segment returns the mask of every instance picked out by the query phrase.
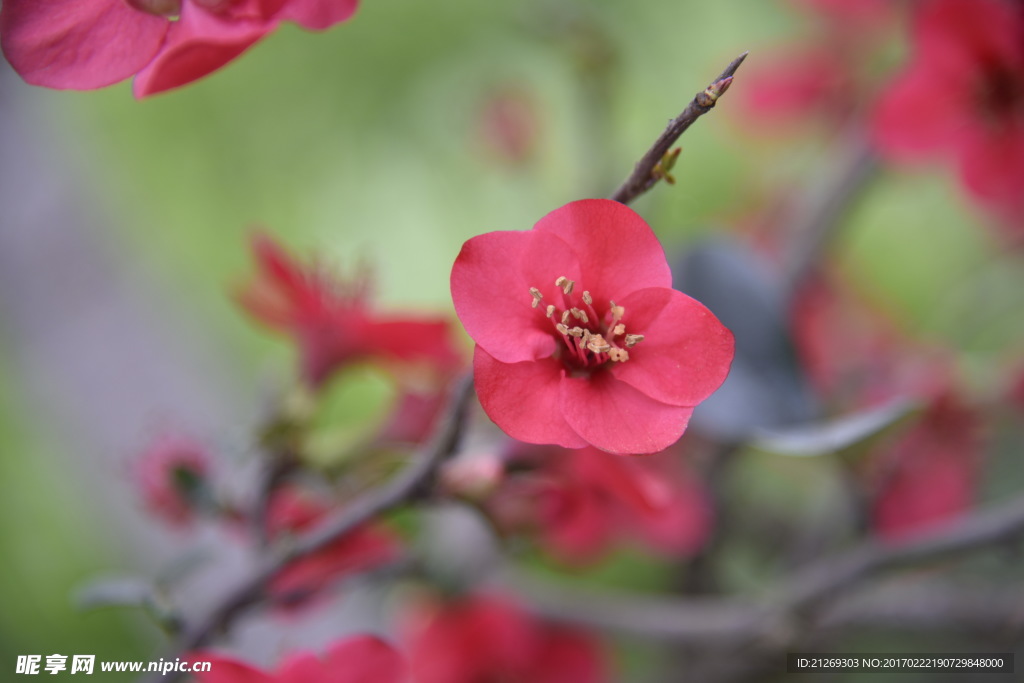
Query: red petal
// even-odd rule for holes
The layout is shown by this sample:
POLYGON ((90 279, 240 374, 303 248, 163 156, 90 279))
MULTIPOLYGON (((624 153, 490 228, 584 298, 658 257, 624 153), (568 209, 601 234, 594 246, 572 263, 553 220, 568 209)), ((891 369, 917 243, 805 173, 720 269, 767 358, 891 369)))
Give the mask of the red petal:
POLYGON ((506 231, 489 233, 472 238, 465 243, 453 267, 451 275, 451 290, 456 313, 471 337, 492 356, 503 363, 513 363, 552 356, 557 343, 552 321, 544 316, 545 300, 538 309, 532 308, 531 287, 539 288, 550 301, 559 290, 553 284, 560 275, 575 279, 579 277, 579 263, 568 245, 554 236, 531 231, 506 231))
POLYGON ((557 236, 569 244, 577 256, 582 269, 578 289, 588 289, 601 306, 606 305, 608 299, 618 299, 638 289, 649 287, 671 287, 672 277, 662 246, 651 229, 639 215, 624 205, 614 201, 602 199, 592 199, 572 202, 548 214, 537 223, 533 230, 557 236))
POLYGON ((259 21, 225 21, 203 10, 194 8, 186 3, 183 7, 182 18, 172 25, 163 48, 148 66, 139 73, 134 81, 133 90, 136 97, 142 98, 185 85, 203 77, 222 67, 240 55, 276 27, 276 23, 259 21))
POLYGON ((609 680, 606 662, 598 642, 591 637, 580 632, 563 629, 550 628, 543 651, 533 664, 530 679, 533 683, 602 683, 609 680))
POLYGON ((559 388, 563 373, 561 362, 550 358, 516 363, 502 363, 477 345, 474 356, 474 377, 476 391, 481 405, 491 420, 510 436, 524 442, 538 444, 554 444, 569 448, 582 448, 587 443, 565 422, 560 407, 561 397, 559 388))
POLYGON ((1024 216, 1024 126, 1018 126, 1015 131, 1013 122, 1007 121, 1000 132, 979 127, 969 141, 965 141, 960 151, 960 172, 963 183, 974 196, 1004 210, 1007 215, 1024 216))
POLYGON ((451 339, 451 327, 446 320, 426 321, 395 319, 397 320, 374 321, 367 324, 362 346, 378 358, 402 361, 426 361, 439 371, 453 368, 459 365, 460 357, 451 339))
POLYGON ((913 31, 918 53, 918 58, 945 70, 970 68, 977 74, 993 65, 1019 65, 1024 55, 1024 42, 1021 37, 1022 19, 1019 8, 1000 0, 931 0, 918 5, 913 31))
POLYGON ((358 0, 290 0, 274 18, 280 20, 289 20, 297 23, 306 29, 315 30, 323 30, 333 25, 348 19, 354 14, 358 6, 358 0))
POLYGON ((896 79, 881 97, 874 113, 873 128, 878 147, 891 158, 899 160, 915 160, 953 147, 964 129, 974 125, 970 105, 972 99, 971 84, 948 79, 942 72, 919 65, 896 79))
POLYGON ((290 655, 279 667, 274 678, 274 683, 326 683, 330 680, 323 664, 317 656, 308 652, 301 652, 290 655))
POLYGON ((611 372, 615 377, 661 403, 683 406, 694 406, 704 400, 725 381, 734 355, 734 341, 732 333, 704 306, 681 292, 665 288, 651 288, 634 293, 618 302, 626 309, 623 319, 627 333, 644 335, 645 339, 629 350, 630 360, 612 365, 611 372))
MULTIPOLYGON (((579 485, 579 482, 563 479, 554 484, 544 495, 540 502, 542 512, 541 523, 545 544, 554 555, 569 563, 583 563, 597 559, 609 544, 613 528, 612 520, 609 516, 613 511, 594 489, 579 485)), ((556 455, 560 457, 570 456, 571 450, 556 455)))
POLYGON ((378 638, 371 636, 358 636, 332 644, 325 657, 325 670, 329 674, 323 677, 323 683, 401 683, 405 680, 406 665, 402 657, 389 645, 378 638))
POLYGON ((51 88, 87 90, 107 86, 130 77, 144 67, 159 50, 171 23, 166 19, 133 9, 122 0, 5 0, 0 11, 0 40, 6 58, 27 83, 51 88))
POLYGON ((657 401, 617 379, 610 372, 598 372, 587 378, 564 378, 561 383, 561 410, 567 424, 587 442, 603 450, 623 454, 650 454, 663 450, 679 439, 684 432, 693 409, 689 407, 672 406, 657 401))

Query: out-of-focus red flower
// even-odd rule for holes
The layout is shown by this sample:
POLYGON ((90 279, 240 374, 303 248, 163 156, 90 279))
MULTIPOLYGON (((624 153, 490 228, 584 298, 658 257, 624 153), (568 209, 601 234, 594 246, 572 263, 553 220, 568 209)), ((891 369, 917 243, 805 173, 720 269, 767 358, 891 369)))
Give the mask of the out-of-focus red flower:
POLYGON ((919 422, 894 443, 875 455, 879 479, 879 489, 873 503, 873 526, 883 538, 898 539, 926 532, 956 517, 973 506, 978 474, 979 456, 982 446, 981 424, 976 413, 960 403, 952 394, 946 393, 934 399, 919 422))
POLYGON ((451 325, 444 319, 419 320, 409 317, 379 315, 370 309, 365 279, 346 285, 339 282, 324 270, 300 265, 267 235, 256 234, 252 246, 259 270, 255 279, 240 292, 239 300, 243 308, 256 319, 269 327, 292 337, 299 349, 303 376, 314 386, 321 384, 333 372, 345 364, 367 360, 390 365, 416 366, 446 376, 461 362, 451 337, 451 325))
POLYGON ((536 150, 540 129, 540 123, 535 103, 527 92, 513 86, 507 86, 489 95, 482 105, 478 117, 478 138, 485 152, 499 161, 512 165, 522 164, 531 158, 536 150))
MULTIPOLYGON (((380 525, 364 525, 336 540, 317 552, 288 564, 270 582, 269 589, 279 603, 285 605, 301 605, 319 590, 339 578, 386 564, 398 556, 401 547, 397 538, 380 525)), ((332 510, 331 506, 291 487, 286 487, 277 491, 271 500, 267 516, 267 536, 273 540, 285 534, 300 534, 316 527, 332 510)))
POLYGON ((134 92, 140 98, 184 85, 225 66, 287 19, 311 30, 322 30, 349 18, 357 8, 358 0, 5 0, 0 11, 0 41, 5 55, 16 71, 29 83, 57 89, 86 90, 105 87, 135 75, 134 92))
POLYGON ((675 454, 666 452, 638 458, 626 458, 591 448, 573 450, 550 448, 521 448, 508 463, 513 472, 506 483, 492 498, 488 507, 499 524, 527 528, 538 533, 544 546, 559 559, 571 563, 583 563, 597 559, 616 541, 638 541, 657 553, 673 556, 696 552, 707 538, 710 526, 710 508, 703 491, 682 467, 675 454), (535 468, 519 473, 517 469, 531 466, 535 468))
POLYGON ((973 504, 984 442, 977 413, 958 398, 945 353, 926 348, 899 334, 877 311, 873 311, 826 279, 815 279, 799 294, 795 308, 794 337, 808 374, 823 398, 834 410, 845 412, 866 408, 900 396, 916 398, 924 404, 924 414, 892 440, 884 442, 871 451, 862 481, 872 502, 871 517, 874 530, 885 539, 904 538, 933 528, 968 510, 973 504))
POLYGON ((410 661, 414 683, 488 683, 492 681, 507 683, 598 683, 609 678, 599 644, 590 636, 580 631, 555 626, 533 619, 515 604, 503 598, 490 595, 474 595, 451 603, 426 606, 414 617, 410 626, 410 661))
POLYGON ((134 462, 133 475, 146 509, 155 516, 175 527, 185 527, 192 523, 207 491, 210 468, 210 458, 206 449, 195 441, 179 435, 162 435, 134 462))
POLYGON ((1024 7, 1019 3, 997 0, 932 0, 918 4, 913 30, 914 53, 910 64, 891 84, 880 101, 875 118, 875 134, 880 151, 895 160, 919 160, 923 158, 947 157, 956 165, 963 185, 974 198, 1012 220, 1024 220, 1024 35, 1024 7))
POLYGON ((745 86, 741 96, 751 124, 762 125, 782 124, 794 121, 803 121, 811 117, 823 117, 830 120, 840 120, 848 116, 858 95, 853 71, 848 61, 831 46, 810 44, 809 45, 768 56, 745 75, 745 86))
POLYGON ((646 222, 624 205, 608 200, 582 200, 567 205, 543 217, 531 231, 489 232, 466 241, 452 269, 451 286, 456 313, 475 342, 474 371, 477 395, 488 416, 509 435, 524 442, 579 448, 590 444, 609 452, 636 454, 661 451, 682 436, 694 407, 723 383, 733 357, 733 336, 706 307, 671 287, 672 278, 662 247, 646 222))
POLYGON ((334 642, 322 657, 307 652, 291 654, 274 671, 264 672, 234 658, 207 651, 193 652, 188 659, 194 662, 211 662, 210 672, 194 674, 200 683, 405 683, 407 673, 407 664, 398 652, 388 644, 373 636, 357 636, 334 642))
POLYGON ((782 48, 759 56, 757 63, 745 68, 744 87, 738 94, 744 130, 766 129, 774 135, 779 127, 789 124, 798 125, 803 132, 808 122, 815 121, 834 126, 845 124, 868 97, 871 80, 869 69, 872 55, 894 22, 895 12, 890 0, 792 0, 791 4, 806 14, 812 24, 812 31, 782 48))

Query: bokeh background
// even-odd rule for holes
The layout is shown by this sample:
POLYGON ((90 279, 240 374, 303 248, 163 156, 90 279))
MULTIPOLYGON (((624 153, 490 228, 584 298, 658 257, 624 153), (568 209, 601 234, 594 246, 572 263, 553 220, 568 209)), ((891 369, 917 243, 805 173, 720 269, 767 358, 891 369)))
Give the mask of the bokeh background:
MULTIPOLYGON (((161 636, 146 618, 130 610, 78 611, 73 596, 87 582, 101 576, 149 576, 166 570, 192 541, 158 527, 144 515, 128 477, 129 461, 161 430, 183 430, 210 445, 231 469, 244 470, 256 451, 253 429, 293 367, 291 348, 250 324, 232 299, 232 292, 252 271, 247 235, 259 226, 301 254, 344 269, 370 264, 378 299, 385 307, 450 313, 449 268, 463 241, 481 231, 527 229, 543 214, 573 199, 609 195, 666 123, 739 52, 752 52, 722 104, 682 138, 675 187, 661 186, 634 204, 673 254, 707 234, 741 234, 776 202, 810 185, 835 154, 834 129, 810 122, 774 129, 742 103, 747 71, 780 49, 813 39, 820 28, 809 14, 783 2, 553 1, 469 3, 458 0, 366 0, 354 20, 316 36, 286 25, 225 70, 180 90, 137 103, 127 84, 85 94, 26 87, 4 63, 0 74, 0 527, 0 661, 12 662, 17 654, 94 653, 105 659, 150 659, 161 636)), ((938 166, 882 170, 855 206, 833 246, 837 268, 907 333, 954 349, 957 364, 976 387, 1004 381, 1024 338, 1024 271, 958 187, 953 170, 938 166)), ((820 482, 827 463, 776 464, 753 458, 742 489, 782 507, 793 502, 784 481, 820 482)), ((898 30, 875 50, 869 70, 882 82, 908 49, 898 30)), ((985 496, 1001 495, 1020 485, 1019 462, 1010 459, 987 474, 985 496)), ((741 566, 737 575, 756 587, 757 573, 741 566)), ((1008 443, 1004 452, 1019 455, 1019 443, 1008 443)))

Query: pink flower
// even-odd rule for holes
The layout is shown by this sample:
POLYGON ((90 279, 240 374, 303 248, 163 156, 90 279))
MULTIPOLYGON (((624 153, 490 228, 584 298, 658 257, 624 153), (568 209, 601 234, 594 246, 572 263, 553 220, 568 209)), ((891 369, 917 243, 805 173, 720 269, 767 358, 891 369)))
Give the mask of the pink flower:
MULTIPOLYGON (((366 525, 346 534, 315 553, 295 561, 285 567, 271 581, 269 588, 279 603, 290 606, 301 605, 318 591, 339 578, 386 564, 394 560, 399 554, 399 543, 396 537, 380 525, 366 525)), ((300 534, 311 530, 326 517, 332 507, 295 489, 286 487, 276 492, 271 502, 267 518, 268 538, 275 539, 286 534, 300 534)))
POLYGON ((524 448, 512 458, 513 471, 507 484, 494 496, 488 508, 502 525, 525 526, 537 531, 548 550, 564 561, 576 564, 596 560, 615 542, 637 540, 656 552, 670 556, 696 552, 705 541, 710 527, 710 508, 701 488, 683 469, 673 453, 666 452, 639 458, 626 458, 591 448, 569 450, 550 448, 524 448), (516 469, 535 464, 537 469, 515 474, 516 469))
POLYGON ((185 437, 165 435, 157 439, 142 455, 135 464, 133 474, 145 507, 155 516, 176 527, 185 527, 192 523, 207 491, 207 480, 210 468, 209 455, 204 447, 185 437))
POLYGON ((880 150, 895 160, 915 160, 927 157, 947 157, 957 166, 962 183, 974 198, 1013 220, 1024 218, 1024 35, 1024 5, 1000 0, 932 0, 920 3, 913 28, 914 56, 906 70, 892 83, 880 101, 875 118, 875 133, 880 150))
POLYGON ((733 336, 702 304, 671 288, 671 274, 658 238, 638 215, 618 202, 597 199, 573 202, 547 215, 530 231, 491 232, 466 241, 452 269, 451 286, 456 313, 475 342, 474 368, 476 392, 487 415, 510 436, 525 442, 577 448, 592 445, 611 452, 636 454, 660 451, 682 436, 694 407, 722 385, 733 356, 733 336))
POLYGON ((579 631, 550 625, 533 619, 512 602, 497 596, 478 595, 465 597, 456 602, 434 606, 417 615, 411 628, 410 660, 414 683, 486 683, 499 680, 505 683, 597 683, 607 680, 606 666, 599 645, 589 636, 579 631))
POLYGON ((370 360, 392 365, 400 363, 406 371, 413 365, 446 377, 461 362, 451 338, 449 322, 441 319, 419 320, 410 318, 381 316, 370 310, 365 280, 344 286, 323 270, 302 267, 268 236, 258 234, 253 239, 253 249, 260 271, 254 281, 242 290, 239 296, 240 303, 249 314, 269 327, 291 336, 299 348, 303 375, 312 385, 320 385, 335 370, 349 363, 370 360))
POLYGON ((0 37, 4 54, 17 72, 29 83, 57 89, 86 90, 105 87, 135 75, 134 92, 140 98, 184 85, 223 67, 276 28, 281 21, 291 20, 310 30, 321 30, 349 18, 355 11, 359 0, 5 0, 0 15, 0 37))
POLYGON ((192 653, 190 660, 197 662, 210 662, 210 672, 194 674, 200 683, 402 683, 406 680, 407 666, 402 657, 388 644, 373 636, 357 636, 335 642, 322 657, 306 652, 293 654, 286 659, 272 672, 264 672, 234 658, 203 651, 192 653))

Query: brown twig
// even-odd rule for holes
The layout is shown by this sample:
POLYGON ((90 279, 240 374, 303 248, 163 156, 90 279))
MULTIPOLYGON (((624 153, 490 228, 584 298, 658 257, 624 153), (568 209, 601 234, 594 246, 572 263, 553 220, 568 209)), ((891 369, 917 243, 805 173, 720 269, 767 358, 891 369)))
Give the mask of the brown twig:
POLYGON ((819 261, 829 241, 839 230, 849 209, 867 186, 878 166, 876 157, 865 132, 857 127, 846 132, 837 150, 833 150, 835 160, 788 212, 781 217, 780 233, 789 235, 789 248, 782 266, 783 288, 787 301, 791 301, 795 290, 819 261))
POLYGON ((815 618, 868 579, 886 571, 923 564, 1007 542, 1024 535, 1024 496, 997 507, 976 513, 939 532, 897 545, 866 542, 845 553, 818 562, 797 573, 788 580, 767 590, 768 602, 755 602, 738 598, 697 598, 683 599, 614 595, 584 591, 559 584, 544 584, 512 574, 511 582, 521 588, 539 613, 554 619, 579 623, 647 638, 699 645, 749 643, 773 643, 781 648, 793 642, 815 618))
POLYGON ((661 179, 667 175, 667 169, 658 172, 659 164, 666 160, 672 145, 698 118, 712 109, 721 95, 725 93, 731 84, 735 73, 746 57, 748 53, 744 52, 730 63, 725 69, 705 90, 698 93, 677 118, 671 121, 666 129, 636 165, 632 173, 609 198, 624 204, 628 204, 651 188, 661 179))
MULTIPOLYGON (((467 374, 458 381, 452 392, 448 410, 428 444, 413 455, 411 464, 386 484, 365 494, 319 526, 287 546, 276 548, 265 557, 251 574, 245 578, 208 612, 206 616, 185 629, 184 634, 166 659, 173 659, 206 644, 220 632, 227 629, 244 611, 265 599, 265 589, 269 581, 287 565, 316 552, 367 522, 422 495, 428 490, 440 464, 456 450, 462 433, 469 401, 473 393, 472 374, 467 374)), ((152 679, 163 681, 176 680, 173 675, 152 679)))

